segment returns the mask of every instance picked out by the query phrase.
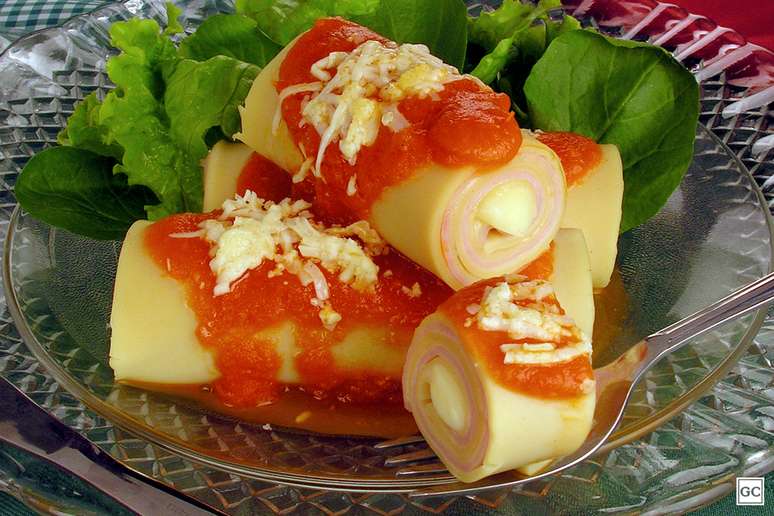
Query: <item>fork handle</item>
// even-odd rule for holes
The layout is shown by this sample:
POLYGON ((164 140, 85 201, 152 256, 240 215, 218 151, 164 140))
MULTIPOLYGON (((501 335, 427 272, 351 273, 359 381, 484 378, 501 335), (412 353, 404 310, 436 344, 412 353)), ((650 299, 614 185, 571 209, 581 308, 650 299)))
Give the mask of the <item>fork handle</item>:
POLYGON ((739 289, 701 310, 645 338, 648 344, 649 354, 654 359, 677 349, 690 339, 700 335, 724 323, 737 318, 755 309, 768 304, 774 301, 774 273, 770 273, 739 289))

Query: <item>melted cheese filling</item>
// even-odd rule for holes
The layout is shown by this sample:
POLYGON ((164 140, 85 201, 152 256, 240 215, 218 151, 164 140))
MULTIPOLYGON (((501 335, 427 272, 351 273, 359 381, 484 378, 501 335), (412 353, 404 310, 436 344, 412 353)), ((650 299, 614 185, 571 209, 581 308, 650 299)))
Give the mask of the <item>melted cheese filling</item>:
POLYGON ((382 124, 397 133, 409 124, 397 108, 397 103, 409 96, 427 97, 443 90, 446 83, 461 77, 459 71, 432 55, 425 45, 384 43, 368 40, 351 52, 334 52, 313 64, 309 72, 319 81, 290 86, 280 92, 278 109, 274 126, 278 127, 282 101, 289 96, 299 93, 309 93, 303 105, 302 122, 311 124, 321 137, 313 172, 318 176, 326 149, 332 143, 337 141, 341 153, 351 165, 355 165, 360 148, 374 144, 382 124))

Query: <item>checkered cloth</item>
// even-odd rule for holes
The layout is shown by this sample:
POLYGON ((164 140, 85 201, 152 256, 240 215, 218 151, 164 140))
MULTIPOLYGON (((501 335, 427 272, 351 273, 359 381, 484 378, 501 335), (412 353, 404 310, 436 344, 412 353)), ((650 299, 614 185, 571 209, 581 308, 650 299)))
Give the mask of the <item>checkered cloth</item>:
POLYGON ((104 0, 0 0, 0 31, 17 31, 28 32, 60 24, 73 16, 88 12, 108 2, 104 0))
MULTIPOLYGON (((70 17, 88 12, 104 4, 111 3, 107 0, 0 0, 0 51, 16 38, 32 31, 61 24, 70 17)), ((695 515, 708 516, 722 515, 729 516, 745 516, 749 514, 747 507, 735 507, 733 494, 708 507, 699 511, 695 515)), ((34 514, 12 497, 0 491, 0 514, 4 515, 25 516, 31 516, 34 514)), ((766 498, 768 504, 774 496, 774 475, 769 475, 766 479, 766 498)), ((761 515, 765 511, 761 508, 761 515)), ((511 512, 507 509, 503 512, 511 512)))

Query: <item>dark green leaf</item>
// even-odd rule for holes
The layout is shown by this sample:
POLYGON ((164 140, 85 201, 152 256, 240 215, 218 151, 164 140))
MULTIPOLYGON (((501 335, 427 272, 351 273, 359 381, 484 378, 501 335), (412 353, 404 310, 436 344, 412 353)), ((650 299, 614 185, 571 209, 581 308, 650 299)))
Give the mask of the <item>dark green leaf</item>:
POLYGON ((546 46, 559 36, 567 32, 574 30, 581 30, 581 23, 575 18, 571 16, 565 16, 560 23, 547 23, 546 26, 547 31, 546 46))
POLYGON ((642 223, 657 212, 680 182, 692 159, 699 104, 698 86, 693 76, 664 50, 650 45, 607 38, 591 31, 573 30, 555 39, 533 69, 524 87, 531 120, 536 128, 548 131, 570 131, 584 135, 602 143, 614 143, 620 150, 624 167, 625 189, 621 230, 625 231, 642 223))
POLYGON ((434 55, 461 70, 464 63, 467 44, 467 21, 465 4, 460 0, 382 0, 376 12, 370 16, 358 16, 353 20, 367 26, 376 32, 399 43, 415 43, 427 45, 434 55))
POLYGON ((281 46, 271 40, 258 29, 257 22, 252 19, 242 15, 219 14, 207 18, 193 34, 183 40, 179 47, 180 57, 201 61, 220 55, 226 56, 263 67, 281 50, 281 46))
POLYGON ((368 27, 380 34, 399 43, 419 43, 427 45, 433 54, 450 64, 462 68, 467 44, 466 9, 463 0, 236 0, 237 13, 243 14, 256 20, 261 30, 274 41, 284 46, 298 35, 312 26, 316 20, 329 16, 340 16, 368 27))
POLYGON ((245 15, 256 20, 260 28, 274 41, 284 46, 298 35, 311 27, 317 19, 329 16, 341 16, 348 19, 354 20, 358 17, 372 15, 376 12, 381 0, 237 0, 235 5, 237 13, 245 15))
POLYGON ((89 237, 99 239, 120 239, 135 220, 144 218, 146 205, 154 203, 155 199, 148 188, 128 185, 125 176, 113 174, 114 159, 97 155, 89 151, 67 147, 54 147, 42 151, 32 157, 17 180, 15 187, 15 194, 21 206, 33 216, 50 224, 89 237))

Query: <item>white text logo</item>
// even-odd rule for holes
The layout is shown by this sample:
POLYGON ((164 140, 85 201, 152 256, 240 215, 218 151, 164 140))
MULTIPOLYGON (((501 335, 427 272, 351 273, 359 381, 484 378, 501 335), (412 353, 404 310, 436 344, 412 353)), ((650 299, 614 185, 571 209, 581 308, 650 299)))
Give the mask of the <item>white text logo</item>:
POLYGON ((736 479, 736 504, 739 506, 764 506, 764 478, 760 477, 741 477, 736 479))

